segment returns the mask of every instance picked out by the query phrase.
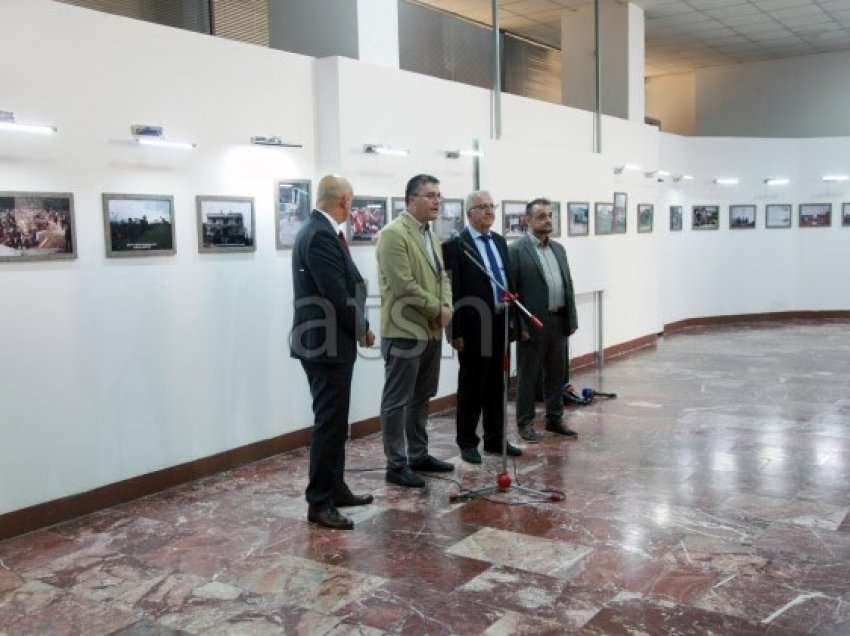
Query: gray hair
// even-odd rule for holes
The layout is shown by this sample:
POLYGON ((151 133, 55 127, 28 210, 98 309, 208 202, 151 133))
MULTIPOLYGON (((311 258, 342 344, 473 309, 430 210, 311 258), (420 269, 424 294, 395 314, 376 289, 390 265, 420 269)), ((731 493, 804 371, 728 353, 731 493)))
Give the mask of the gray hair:
POLYGON ((465 203, 465 210, 468 212, 475 203, 476 199, 481 198, 486 195, 492 199, 492 196, 489 191, 485 190, 478 190, 471 192, 467 195, 465 203))
POLYGON ((352 187, 349 181, 343 177, 336 175, 326 175, 319 182, 317 194, 317 204, 330 203, 334 203, 340 200, 344 196, 352 192, 352 187))

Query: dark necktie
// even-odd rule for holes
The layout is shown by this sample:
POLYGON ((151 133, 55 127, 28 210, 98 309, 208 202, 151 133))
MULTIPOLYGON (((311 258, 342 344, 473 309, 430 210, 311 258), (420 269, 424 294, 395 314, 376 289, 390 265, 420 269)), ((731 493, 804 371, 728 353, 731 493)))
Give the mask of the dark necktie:
POLYGON ((340 230, 338 234, 339 239, 346 253, 350 258, 350 252, 348 244, 342 231, 340 230))
POLYGON ((441 270, 439 260, 433 250, 433 245, 431 241, 430 230, 430 223, 425 223, 422 227, 421 231, 423 240, 423 248, 424 248, 429 261, 437 274, 440 274, 441 270))
POLYGON ((500 285, 504 286, 505 282, 491 245, 491 236, 488 234, 482 234, 479 238, 484 242, 485 250, 492 274, 496 280, 500 285))

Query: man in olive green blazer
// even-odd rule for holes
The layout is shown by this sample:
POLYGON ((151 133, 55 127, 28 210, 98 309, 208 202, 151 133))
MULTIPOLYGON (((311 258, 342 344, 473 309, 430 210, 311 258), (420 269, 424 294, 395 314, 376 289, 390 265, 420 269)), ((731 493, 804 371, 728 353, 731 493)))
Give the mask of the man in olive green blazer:
POLYGON ((406 190, 406 211, 381 231, 376 248, 381 296, 381 350, 385 363, 385 377, 380 416, 387 466, 386 481, 408 487, 422 487, 426 482, 413 471, 450 472, 455 467, 428 454, 427 418, 429 401, 438 391, 442 331, 450 323, 452 312, 451 286, 443 262, 440 241, 432 232, 431 223, 440 213, 441 199, 438 179, 421 173, 409 180, 406 190))

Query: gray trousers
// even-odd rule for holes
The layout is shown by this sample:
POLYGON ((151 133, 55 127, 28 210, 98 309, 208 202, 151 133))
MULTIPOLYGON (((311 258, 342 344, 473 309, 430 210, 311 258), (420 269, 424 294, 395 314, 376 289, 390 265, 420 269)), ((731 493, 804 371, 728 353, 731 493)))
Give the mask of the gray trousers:
POLYGON ((399 338, 382 338, 381 350, 385 363, 385 381, 381 404, 380 417, 387 468, 399 469, 410 463, 415 463, 424 459, 428 453, 427 421, 429 400, 437 394, 440 368, 441 341, 432 339, 427 341, 399 338))
POLYGON ((564 316, 547 313, 539 317, 543 323, 543 329, 536 332, 529 342, 517 342, 517 399, 516 403, 517 425, 521 427, 533 423, 535 414, 535 396, 538 378, 541 373, 543 378, 543 394, 546 407, 546 423, 561 423, 564 410, 562 394, 563 382, 566 371, 567 348, 564 333, 564 316))

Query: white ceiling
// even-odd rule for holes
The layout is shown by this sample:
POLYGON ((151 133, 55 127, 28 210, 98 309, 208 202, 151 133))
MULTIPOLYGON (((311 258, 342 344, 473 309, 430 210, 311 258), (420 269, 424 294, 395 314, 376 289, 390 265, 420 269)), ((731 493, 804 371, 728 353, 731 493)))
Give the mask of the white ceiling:
MULTIPOLYGON (((850 0, 633 0, 646 11, 646 75, 660 75, 690 71, 699 68, 846 50, 850 50, 850 0)), ((560 49, 560 23, 562 11, 592 4, 594 0, 499 0, 501 28, 560 49)), ((491 24, 490 0, 416 0, 485 24, 491 24)))

